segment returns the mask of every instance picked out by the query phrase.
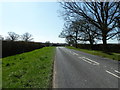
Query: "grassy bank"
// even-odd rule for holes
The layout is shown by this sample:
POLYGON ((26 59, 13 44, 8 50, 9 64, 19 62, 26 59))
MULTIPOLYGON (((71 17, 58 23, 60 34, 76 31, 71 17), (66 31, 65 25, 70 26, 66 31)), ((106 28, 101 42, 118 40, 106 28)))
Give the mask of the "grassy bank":
POLYGON ((2 83, 3 88, 50 88, 52 85, 52 70, 53 62, 55 51, 55 47, 44 47, 46 48, 39 49, 29 52, 13 56, 7 57, 2 59, 2 77, 3 75, 2 80, 3 80, 2 83))
POLYGON ((2 59, 0 59, 0 90, 2 87, 2 59))
POLYGON ((120 53, 112 53, 108 54, 101 51, 89 50, 85 49, 81 49, 73 47, 67 46, 67 48, 81 51, 87 53, 94 55, 102 56, 103 57, 115 60, 120 60, 120 53))

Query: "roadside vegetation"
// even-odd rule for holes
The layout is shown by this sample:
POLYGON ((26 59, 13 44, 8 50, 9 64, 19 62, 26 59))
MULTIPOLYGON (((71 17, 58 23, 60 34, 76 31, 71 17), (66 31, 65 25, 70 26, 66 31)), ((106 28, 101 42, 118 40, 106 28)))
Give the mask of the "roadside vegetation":
POLYGON ((2 59, 0 59, 0 90, 2 87, 2 59))
POLYGON ((52 86, 52 75, 53 62, 55 51, 55 47, 43 47, 45 48, 35 50, 30 52, 25 53, 12 56, 7 57, 2 59, 2 87, 5 88, 51 88, 52 86))
POLYGON ((69 46, 67 46, 67 48, 76 50, 80 51, 94 55, 102 56, 103 57, 115 60, 120 60, 120 53, 105 53, 102 51, 90 50, 86 49, 82 49, 69 46))

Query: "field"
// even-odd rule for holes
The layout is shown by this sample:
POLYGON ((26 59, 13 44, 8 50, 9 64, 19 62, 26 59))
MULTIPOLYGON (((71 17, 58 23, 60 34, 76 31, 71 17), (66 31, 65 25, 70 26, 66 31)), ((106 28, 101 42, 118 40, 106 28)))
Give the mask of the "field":
POLYGON ((106 53, 105 53, 101 51, 92 50, 82 49, 77 48, 68 46, 67 48, 72 49, 78 50, 83 52, 88 53, 94 55, 102 56, 103 57, 115 60, 120 60, 120 53, 108 53, 110 54, 106 53))
POLYGON ((30 52, 25 53, 16 55, 14 56, 10 56, 2 59, 2 87, 5 88, 51 88, 52 86, 52 79, 53 67, 53 63, 55 51, 55 47, 43 47, 45 48, 35 50, 30 52))

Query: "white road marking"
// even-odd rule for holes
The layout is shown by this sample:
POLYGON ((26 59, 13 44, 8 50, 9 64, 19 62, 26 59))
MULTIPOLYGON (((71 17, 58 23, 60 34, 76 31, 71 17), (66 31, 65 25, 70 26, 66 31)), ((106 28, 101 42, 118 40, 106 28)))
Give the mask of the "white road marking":
POLYGON ((75 55, 78 55, 76 52, 75 55))
POLYGON ((77 57, 81 59, 86 58, 82 56, 80 56, 82 57, 77 57))
POLYGON ((120 78, 120 77, 113 73, 107 70, 106 71, 106 72, 118 78, 120 78))
POLYGON ((73 55, 78 55, 78 54, 73 52, 73 55))
POLYGON ((88 58, 84 57, 86 59, 89 61, 90 61, 94 64, 92 65, 99 65, 99 63, 88 58))
POLYGON ((67 49, 65 50, 68 52, 69 52, 74 55, 78 55, 78 54, 67 49))
POLYGON ((92 63, 84 59, 86 57, 77 57, 88 63, 92 64, 92 63))
POLYGON ((113 70, 116 72, 120 74, 120 72, 116 70, 113 70))
POLYGON ((88 61, 83 58, 82 59, 82 60, 91 64, 92 64, 92 63, 88 61))
POLYGON ((86 62, 87 62, 94 65, 99 65, 99 63, 88 58, 84 57, 77 57, 79 58, 86 62))

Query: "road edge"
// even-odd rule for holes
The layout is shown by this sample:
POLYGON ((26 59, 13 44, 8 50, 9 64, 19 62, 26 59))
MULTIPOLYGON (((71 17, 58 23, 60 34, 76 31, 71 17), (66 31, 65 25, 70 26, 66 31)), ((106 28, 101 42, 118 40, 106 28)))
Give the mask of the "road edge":
POLYGON ((56 73, 55 68, 56 56, 56 48, 55 50, 55 54, 53 64, 53 75, 52 79, 53 77, 52 82, 52 88, 56 88, 55 85, 55 79, 56 73))

